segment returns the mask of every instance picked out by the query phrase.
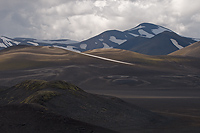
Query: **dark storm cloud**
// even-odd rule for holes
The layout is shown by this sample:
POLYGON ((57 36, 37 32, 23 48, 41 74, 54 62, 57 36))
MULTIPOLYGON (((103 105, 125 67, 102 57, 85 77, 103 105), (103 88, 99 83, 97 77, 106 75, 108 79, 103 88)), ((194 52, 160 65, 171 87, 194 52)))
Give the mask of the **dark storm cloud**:
POLYGON ((200 33, 198 27, 200 27, 200 15, 199 11, 200 7, 200 0, 147 0, 98 0, 67 0, 36 0, 32 1, 26 0, 0 0, 1 4, 0 5, 0 35, 4 35, 12 37, 22 36, 25 37, 31 37, 45 39, 70 38, 71 39, 80 40, 85 39, 100 33, 106 30, 113 29, 124 30, 129 29, 135 26, 140 23, 145 22, 150 22, 162 25, 167 27, 182 35, 200 38, 200 33))

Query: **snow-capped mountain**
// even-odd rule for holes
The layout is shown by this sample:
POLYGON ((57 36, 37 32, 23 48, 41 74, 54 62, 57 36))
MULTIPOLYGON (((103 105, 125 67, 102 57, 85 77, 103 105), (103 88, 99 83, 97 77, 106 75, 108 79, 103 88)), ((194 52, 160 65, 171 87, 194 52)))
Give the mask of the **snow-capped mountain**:
POLYGON ((162 26, 157 25, 149 23, 142 23, 135 27, 125 31, 111 30, 106 31, 98 35, 83 41, 79 42, 74 41, 66 39, 56 40, 40 40, 29 38, 14 38, 14 39, 2 36, 0 39, 0 49, 6 48, 10 46, 17 45, 21 45, 50 46, 61 47, 72 51, 81 52, 101 48, 115 48, 129 50, 140 53, 150 55, 165 55, 180 49, 187 46, 200 40, 200 39, 196 39, 192 38, 184 37, 177 34, 171 30, 162 26))
POLYGON ((128 30, 122 31, 112 30, 106 31, 96 36, 89 39, 73 45, 74 46, 71 46, 73 50, 77 50, 82 52, 84 51, 101 48, 115 48, 129 50, 140 53, 144 54, 153 55, 165 55, 175 51, 191 44, 199 40, 196 39, 180 36, 171 30, 162 26, 157 25, 149 23, 143 23, 133 28, 128 30))
POLYGON ((135 35, 135 37, 130 39, 119 46, 117 47, 116 48, 129 50, 140 53, 150 55, 165 55, 180 49, 189 45, 197 41, 196 39, 181 36, 177 34, 171 30, 164 27, 152 24, 147 23, 143 23, 132 29, 125 31, 127 33, 135 35))
POLYGON ((2 36, 0 38, 0 49, 3 49, 11 46, 20 45, 26 45, 41 46, 58 46, 67 47, 68 44, 72 44, 77 43, 79 42, 67 39, 51 40, 39 40, 31 38, 13 38, 13 39, 8 37, 2 36))
POLYGON ((14 45, 18 45, 20 42, 12 40, 11 38, 6 37, 2 36, 1 38, 0 36, 0 49, 6 48, 14 45))

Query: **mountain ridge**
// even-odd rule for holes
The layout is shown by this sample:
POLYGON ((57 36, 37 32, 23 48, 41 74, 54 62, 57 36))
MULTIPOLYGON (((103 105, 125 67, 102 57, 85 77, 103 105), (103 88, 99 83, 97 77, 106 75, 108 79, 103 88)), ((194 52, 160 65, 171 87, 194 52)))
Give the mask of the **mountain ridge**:
POLYGON ((115 30, 111 30, 105 31, 95 36, 85 40, 78 42, 71 40, 67 39, 47 40, 39 40, 31 38, 13 38, 6 37, 4 36, 0 37, 0 49, 2 49, 15 45, 23 45, 46 46, 52 46, 62 47, 69 50, 77 52, 83 52, 89 50, 97 49, 102 48, 115 48, 128 50, 141 53, 143 54, 152 55, 166 55, 186 46, 187 46, 198 41, 198 39, 180 36, 171 30, 162 26, 157 25, 149 23, 141 23, 135 27, 124 31, 115 30), (162 41, 164 37, 165 41, 162 41))

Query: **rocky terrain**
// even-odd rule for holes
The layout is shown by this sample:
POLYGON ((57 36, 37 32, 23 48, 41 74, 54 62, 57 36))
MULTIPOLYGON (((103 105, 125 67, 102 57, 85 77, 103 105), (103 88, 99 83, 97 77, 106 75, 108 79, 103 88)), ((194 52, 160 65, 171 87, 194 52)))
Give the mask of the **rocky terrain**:
POLYGON ((0 55, 0 85, 1 107, 2 117, 1 125, 2 131, 7 130, 11 132, 15 130, 26 132, 29 128, 33 131, 48 131, 57 132, 60 128, 63 132, 69 130, 73 132, 81 131, 90 132, 110 132, 114 131, 123 132, 159 132, 164 130, 167 132, 186 132, 190 131, 199 132, 199 112, 198 114, 200 78, 199 77, 200 69, 199 59, 195 57, 175 55, 149 56, 130 51, 118 49, 97 49, 80 53, 54 47, 44 46, 26 46, 20 45, 1 50, 0 55), (60 123, 59 125, 47 127, 45 123, 50 124, 60 123), (22 114, 26 114, 21 121, 16 121, 22 114), (41 118, 41 123, 34 122, 41 118), (70 125, 66 129, 65 124, 70 125), (52 123, 48 120, 52 118, 52 123), (8 122, 5 124, 6 118, 8 122))

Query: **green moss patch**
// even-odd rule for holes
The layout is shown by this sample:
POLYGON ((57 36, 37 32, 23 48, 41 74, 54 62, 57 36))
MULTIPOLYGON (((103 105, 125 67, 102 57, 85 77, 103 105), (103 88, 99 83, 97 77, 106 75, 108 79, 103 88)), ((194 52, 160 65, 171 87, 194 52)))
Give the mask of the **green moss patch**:
POLYGON ((37 91, 37 92, 31 95, 21 102, 22 103, 36 103, 43 104, 48 101, 52 99, 54 97, 59 95, 59 93, 55 91, 37 91))
POLYGON ((51 81, 49 82, 48 82, 47 86, 51 88, 56 88, 66 90, 66 89, 76 91, 82 91, 80 88, 70 83, 68 83, 64 81, 51 81))
POLYGON ((47 83, 47 81, 41 80, 27 80, 25 81, 20 83, 15 86, 15 88, 17 88, 29 90, 42 89, 46 87, 47 83))
POLYGON ((39 90, 47 88, 53 88, 65 90, 78 91, 84 91, 82 90, 78 87, 70 83, 63 81, 53 81, 37 80, 27 80, 25 81, 20 83, 15 86, 15 88, 17 88, 29 90, 39 90))

